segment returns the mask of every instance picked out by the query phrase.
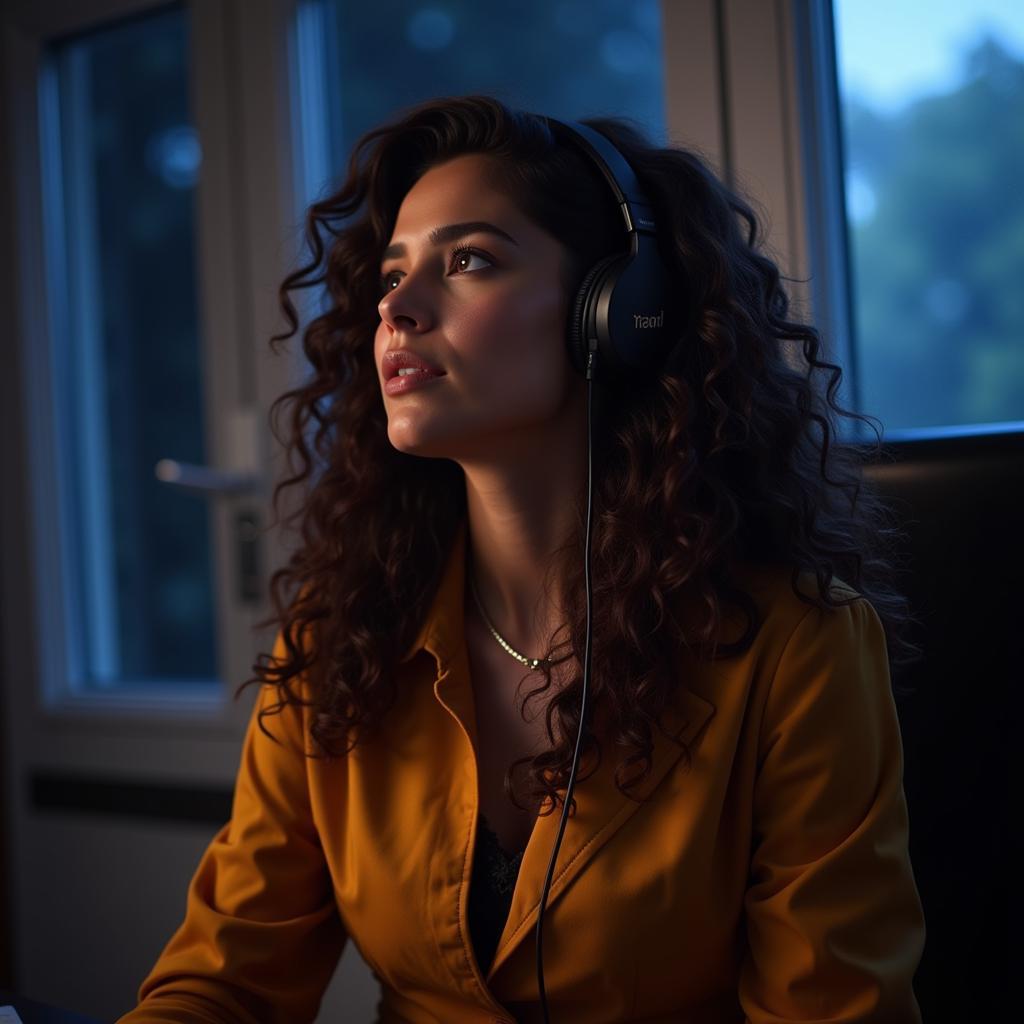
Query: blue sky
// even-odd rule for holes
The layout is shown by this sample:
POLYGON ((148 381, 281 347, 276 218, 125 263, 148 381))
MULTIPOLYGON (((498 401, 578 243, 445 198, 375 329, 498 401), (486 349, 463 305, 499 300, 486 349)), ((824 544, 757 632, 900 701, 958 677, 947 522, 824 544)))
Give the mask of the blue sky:
POLYGON ((833 6, 841 91, 859 96, 880 111, 893 112, 920 96, 950 91, 962 81, 962 55, 988 30, 997 35, 1004 47, 1024 60, 1024 0, 834 0, 833 6))

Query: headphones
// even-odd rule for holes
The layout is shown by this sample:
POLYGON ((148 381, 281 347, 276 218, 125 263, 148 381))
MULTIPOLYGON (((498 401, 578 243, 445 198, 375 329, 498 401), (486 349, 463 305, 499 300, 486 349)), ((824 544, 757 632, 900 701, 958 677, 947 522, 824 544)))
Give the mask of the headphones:
POLYGON ((544 911, 573 793, 583 736, 589 725, 587 702, 591 656, 592 594, 590 567, 592 486, 592 395, 595 373, 603 382, 611 379, 649 377, 658 371, 675 340, 676 319, 670 297, 679 293, 677 284, 657 249, 657 228, 651 203, 625 158, 608 139, 592 128, 573 121, 562 121, 548 117, 546 121, 556 139, 577 149, 592 160, 610 186, 622 212, 629 235, 629 251, 602 258, 585 275, 575 298, 568 322, 567 345, 572 366, 587 380, 588 449, 585 566, 587 597, 587 621, 579 731, 557 836, 550 858, 541 897, 536 930, 536 962, 539 991, 545 1024, 549 1022, 543 976, 542 949, 544 911))
POLYGON ((621 210, 629 236, 629 252, 613 254, 595 263, 582 280, 569 318, 567 342, 570 360, 578 373, 586 376, 589 352, 597 353, 594 361, 605 379, 621 373, 646 376, 658 369, 674 340, 674 316, 668 297, 678 292, 678 281, 674 281, 658 252, 653 208, 629 164, 609 140, 594 129, 573 121, 561 121, 548 117, 547 121, 556 139, 568 143, 591 159, 608 183, 621 210))

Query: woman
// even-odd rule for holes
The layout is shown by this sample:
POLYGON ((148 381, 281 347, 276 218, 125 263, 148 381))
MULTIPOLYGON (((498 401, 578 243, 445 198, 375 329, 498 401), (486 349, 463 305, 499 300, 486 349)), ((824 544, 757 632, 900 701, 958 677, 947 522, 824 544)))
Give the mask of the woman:
MULTIPOLYGON (((232 818, 211 842, 189 887, 187 917, 140 988, 140 1005, 122 1021, 309 1020, 349 937, 381 981, 380 1021, 539 1021, 534 931, 579 729, 587 614, 584 563, 588 385, 569 361, 565 339, 572 302, 590 266, 624 248, 624 219, 596 165, 538 116, 511 110, 488 96, 428 101, 358 141, 342 189, 308 211, 313 261, 283 282, 281 304, 296 332, 292 291, 324 281, 332 303, 303 330, 311 378, 275 402, 292 404, 287 446, 301 467, 277 488, 306 483, 301 545, 270 586, 279 627, 272 657, 255 663, 259 694, 242 753, 232 818)), ((543 977, 551 1019, 561 1022, 920 1021, 911 983, 926 933, 909 857, 901 739, 888 673, 908 652, 905 602, 892 590, 887 513, 862 484, 857 456, 833 442, 838 405, 839 368, 820 359, 817 331, 787 318, 788 302, 750 207, 686 149, 654 147, 625 119, 584 121, 613 142, 635 171, 654 207, 659 250, 673 277, 677 334, 661 368, 641 380, 603 379, 595 428, 590 725, 544 914, 543 977)))

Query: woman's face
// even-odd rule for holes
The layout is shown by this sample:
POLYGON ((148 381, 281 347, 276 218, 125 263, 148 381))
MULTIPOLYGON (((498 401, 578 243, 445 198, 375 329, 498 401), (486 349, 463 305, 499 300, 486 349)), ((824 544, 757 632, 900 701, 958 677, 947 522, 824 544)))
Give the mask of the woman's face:
POLYGON ((404 197, 388 247, 399 250, 382 260, 380 318, 374 348, 391 444, 410 454, 466 460, 504 455, 537 456, 566 418, 576 416, 585 382, 573 371, 564 345, 568 304, 561 279, 566 248, 526 218, 505 194, 488 185, 483 172, 490 157, 465 153, 427 171, 404 197), (402 394, 385 393, 384 353, 406 349, 443 371, 444 375, 402 394), (468 222, 486 222, 505 235, 481 227, 455 232, 434 245, 430 233, 468 222))

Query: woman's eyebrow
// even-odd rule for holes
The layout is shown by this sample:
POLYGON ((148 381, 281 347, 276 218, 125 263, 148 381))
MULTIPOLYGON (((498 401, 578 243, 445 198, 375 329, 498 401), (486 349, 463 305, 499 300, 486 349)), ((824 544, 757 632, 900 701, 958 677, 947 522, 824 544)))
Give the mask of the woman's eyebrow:
MULTIPOLYGON (((518 246, 516 240, 502 229, 491 223, 483 221, 462 222, 432 229, 427 236, 431 245, 435 247, 473 233, 488 233, 500 237, 513 244, 518 246)), ((405 255, 406 247, 401 243, 395 243, 386 248, 381 256, 382 261, 392 258, 405 255)))

